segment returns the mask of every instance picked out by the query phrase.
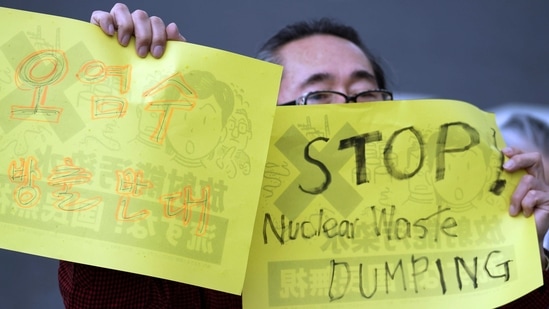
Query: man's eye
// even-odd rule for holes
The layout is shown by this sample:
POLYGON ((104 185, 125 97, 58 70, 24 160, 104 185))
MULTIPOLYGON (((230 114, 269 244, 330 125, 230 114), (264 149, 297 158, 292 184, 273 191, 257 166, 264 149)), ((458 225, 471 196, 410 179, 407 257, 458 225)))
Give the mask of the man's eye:
POLYGON ((316 93, 312 94, 307 97, 307 104, 320 104, 331 103, 335 102, 334 99, 334 94, 330 93, 326 93, 320 92, 322 93, 316 93))
POLYGON ((315 94, 310 96, 309 99, 312 100, 321 100, 325 99, 330 96, 329 95, 324 93, 318 93, 320 94, 315 94))
POLYGON ((383 97, 381 93, 374 91, 367 91, 369 92, 364 92, 359 94, 356 101, 359 102, 378 101, 384 100, 383 99, 383 97))

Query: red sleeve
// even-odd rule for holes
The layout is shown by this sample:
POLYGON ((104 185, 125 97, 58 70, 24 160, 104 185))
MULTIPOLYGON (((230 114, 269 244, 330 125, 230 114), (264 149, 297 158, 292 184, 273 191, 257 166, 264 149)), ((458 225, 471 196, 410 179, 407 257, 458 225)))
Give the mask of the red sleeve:
POLYGON ((58 273, 59 287, 66 309, 93 308, 130 308, 135 309, 164 308, 168 309, 175 308, 228 308, 235 309, 243 307, 240 296, 230 294, 167 280, 114 270, 74 263, 64 261, 60 261, 58 273))

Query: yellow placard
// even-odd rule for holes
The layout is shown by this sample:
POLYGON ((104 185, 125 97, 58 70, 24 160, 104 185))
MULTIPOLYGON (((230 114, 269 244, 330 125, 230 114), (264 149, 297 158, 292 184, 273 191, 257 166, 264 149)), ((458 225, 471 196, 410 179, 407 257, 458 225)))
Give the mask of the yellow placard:
POLYGON ((162 60, 138 58, 133 43, 125 49, 95 26, 81 21, 9 9, 0 8, 0 23, 3 29, 0 38, 0 236, 1 248, 154 276, 237 294, 241 294, 251 239, 251 228, 254 221, 282 69, 275 65, 223 51, 182 42, 170 42, 162 60))
POLYGON ((417 100, 343 105, 278 107, 275 117, 243 294, 245 308, 492 308, 506 303, 540 286, 542 281, 534 219, 514 218, 508 215, 510 197, 521 175, 504 173, 501 168, 504 158, 500 150, 504 145, 493 116, 463 102, 443 100, 417 100))

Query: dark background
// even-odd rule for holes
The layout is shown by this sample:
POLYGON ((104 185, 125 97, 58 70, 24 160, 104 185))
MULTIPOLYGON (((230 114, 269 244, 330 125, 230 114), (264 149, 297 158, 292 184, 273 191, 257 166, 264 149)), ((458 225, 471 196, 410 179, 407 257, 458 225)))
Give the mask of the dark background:
MULTIPOLYGON (((392 83, 392 90, 400 93, 432 96, 466 101, 488 110, 500 104, 510 103, 548 104, 546 93, 549 86, 549 1, 543 0, 444 0, 377 0, 204 0, 198 1, 139 0, 126 2, 131 9, 141 8, 153 15, 161 16, 166 22, 175 22, 189 41, 238 53, 253 56, 263 41, 281 27, 288 23, 307 18, 329 16, 345 22, 358 29, 367 44, 383 58, 392 83)), ((3 6, 63 16, 88 21, 93 9, 109 10, 116 2, 103 0, 86 1, 66 0, 0 0, 3 6)))
MULTIPOLYGON (((460 100, 472 103, 487 111, 499 111, 502 105, 533 111, 549 106, 546 93, 549 88, 549 0, 444 0, 377 0, 227 0, 175 1, 160 0, 150 1, 126 1, 131 9, 140 8, 169 22, 174 21, 189 41, 254 57, 257 49, 266 38, 288 23, 304 19, 327 16, 343 21, 359 30, 366 43, 378 55, 382 57, 391 82, 391 88, 401 97, 433 97, 460 100)), ((0 308, 62 308, 56 277, 57 261, 23 254, 0 250, 0 308)), ((116 2, 103 0, 86 1, 72 0, 0 0, 0 6, 50 14, 88 21, 93 9, 109 10, 116 2)))

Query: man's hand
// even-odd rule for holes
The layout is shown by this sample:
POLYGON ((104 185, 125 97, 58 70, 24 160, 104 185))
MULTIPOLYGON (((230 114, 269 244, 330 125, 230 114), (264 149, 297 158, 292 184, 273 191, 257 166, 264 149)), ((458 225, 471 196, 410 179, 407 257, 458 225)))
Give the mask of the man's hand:
POLYGON ((508 172, 514 172, 520 170, 524 170, 528 173, 523 176, 516 188, 512 196, 509 210, 510 216, 516 216, 522 212, 527 217, 534 215, 540 252, 543 266, 547 266, 543 248, 543 239, 549 228, 549 185, 547 182, 541 154, 536 152, 532 152, 526 153, 514 148, 509 147, 502 150, 503 154, 510 159, 504 163, 503 168, 508 172))
POLYGON ((121 45, 127 46, 132 36, 136 37, 136 52, 141 57, 146 57, 149 51, 154 58, 160 58, 164 53, 167 40, 180 41, 187 41, 180 33, 175 23, 171 23, 166 26, 164 22, 161 18, 154 16, 149 16, 144 10, 136 10, 131 13, 126 5, 121 3, 116 3, 113 7, 110 12, 96 10, 92 13, 90 21, 93 24, 98 26, 107 34, 111 36, 117 33, 117 39, 121 45))

